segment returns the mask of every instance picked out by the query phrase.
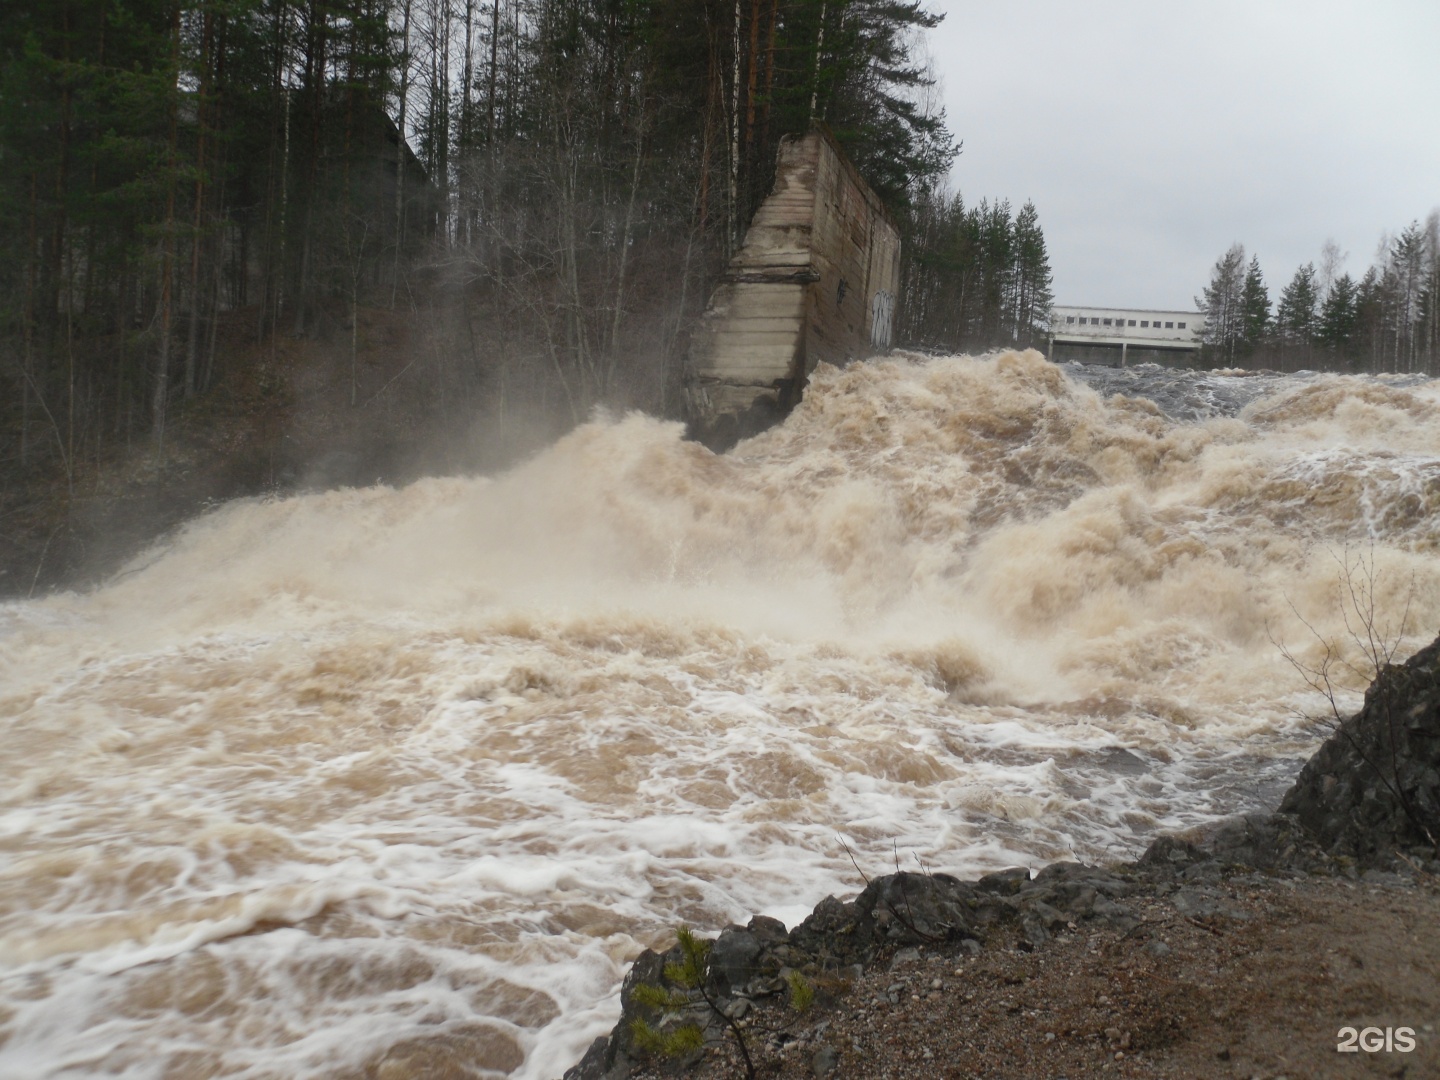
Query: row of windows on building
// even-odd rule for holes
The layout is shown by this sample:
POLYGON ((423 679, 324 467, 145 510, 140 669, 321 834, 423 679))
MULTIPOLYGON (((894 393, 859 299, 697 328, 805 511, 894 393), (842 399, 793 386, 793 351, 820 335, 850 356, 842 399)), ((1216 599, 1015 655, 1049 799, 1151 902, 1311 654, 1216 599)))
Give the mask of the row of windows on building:
MULTIPOLYGON (((1122 319, 1091 317, 1087 321, 1091 325, 1112 325, 1125 326, 1127 321, 1122 319)), ((1183 321, 1177 323, 1172 321, 1163 323, 1163 328, 1170 329, 1187 329, 1187 323, 1183 321)), ((1150 328, 1152 324, 1147 320, 1141 320, 1138 325, 1142 328, 1150 328)), ((1065 321, 1069 324, 1074 324, 1078 320, 1073 316, 1068 316, 1065 321)), ((1078 317, 1079 325, 1086 325, 1087 317, 1078 317)), ((1162 328, 1161 320, 1155 320, 1153 324, 1154 328, 1162 328)), ((1129 319, 1128 326, 1135 327, 1138 323, 1133 319, 1129 319)))

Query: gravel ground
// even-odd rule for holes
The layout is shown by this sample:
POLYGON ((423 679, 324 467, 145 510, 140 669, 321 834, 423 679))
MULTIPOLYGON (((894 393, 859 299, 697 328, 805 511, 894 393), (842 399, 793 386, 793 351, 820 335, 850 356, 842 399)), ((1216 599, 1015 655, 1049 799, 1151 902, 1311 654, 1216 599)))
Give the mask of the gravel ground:
MULTIPOLYGON (((859 978, 817 982, 817 1001, 803 1013, 759 1000, 742 1020, 758 1077, 896 1080, 973 1077, 1074 1080, 1084 1077, 1191 1078, 1440 1077, 1440 889, 1429 875, 1415 885, 1389 874, 1363 882, 1308 878, 1286 880, 1254 874, 1214 883, 1198 904, 1193 891, 1127 900, 1144 921, 1132 931, 1082 928, 1063 931, 1038 949, 1020 938, 1018 928, 973 952, 956 947, 909 949, 879 959, 859 978), (1402 1053, 1392 1034, 1391 1050, 1337 1052, 1340 1028, 1413 1028, 1414 1050, 1402 1053)), ((639 1080, 680 1075, 729 1080, 746 1075, 733 1040, 729 1036, 694 1061, 656 1063, 633 1075, 639 1080)))

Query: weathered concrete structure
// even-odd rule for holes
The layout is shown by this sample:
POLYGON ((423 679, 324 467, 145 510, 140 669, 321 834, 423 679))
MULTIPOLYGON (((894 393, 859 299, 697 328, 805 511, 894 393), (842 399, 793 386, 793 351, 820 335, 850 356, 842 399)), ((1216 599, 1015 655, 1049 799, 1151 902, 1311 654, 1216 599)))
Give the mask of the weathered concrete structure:
POLYGON ((693 435, 720 449, 775 422, 797 404, 808 376, 821 361, 839 365, 885 351, 890 347, 899 271, 899 234, 883 205, 826 132, 814 131, 802 136, 787 136, 780 144, 774 189, 758 210, 737 253, 715 291, 691 345, 685 376, 687 410, 693 435))

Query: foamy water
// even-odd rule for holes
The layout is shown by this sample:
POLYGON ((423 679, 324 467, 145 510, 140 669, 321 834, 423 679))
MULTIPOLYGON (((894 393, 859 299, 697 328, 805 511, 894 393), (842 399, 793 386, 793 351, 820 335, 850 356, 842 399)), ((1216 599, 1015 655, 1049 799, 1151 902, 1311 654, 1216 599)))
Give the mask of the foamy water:
POLYGON ((100 591, 0 607, 0 712, 7 733, 0 801, 0 1077, 392 1077, 442 1074, 450 1061, 526 1078, 557 1077, 614 1018, 624 964, 680 921, 710 930, 761 911, 795 923, 823 896, 860 887, 842 839, 868 873, 920 865, 968 874, 1008 864, 1133 856, 1156 834, 1271 802, 1323 733, 1300 714, 1319 708, 1271 640, 1314 662, 1321 649, 1301 619, 1346 649, 1339 572, 1346 563, 1375 581, 1376 623, 1393 633, 1409 606, 1404 655, 1440 631, 1440 394, 1434 384, 1320 376, 1263 380, 1139 371, 1096 390, 1031 353, 993 358, 895 359, 821 373, 788 423, 720 457, 682 439, 679 427, 638 416, 586 425, 511 474, 232 504, 200 520, 100 591))

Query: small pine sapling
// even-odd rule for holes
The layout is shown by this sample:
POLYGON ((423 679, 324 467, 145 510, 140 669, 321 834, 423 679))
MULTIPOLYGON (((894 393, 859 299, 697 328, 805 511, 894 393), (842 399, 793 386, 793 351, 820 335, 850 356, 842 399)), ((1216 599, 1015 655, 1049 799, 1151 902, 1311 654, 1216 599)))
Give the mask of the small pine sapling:
MULTIPOLYGON (((664 978, 682 989, 669 989, 655 984, 643 984, 635 988, 633 998, 638 1004, 663 1012, 677 1012, 688 1006, 692 1000, 686 990, 694 990, 704 979, 711 942, 696 937, 688 927, 681 926, 676 932, 681 951, 681 961, 665 965, 664 978)), ((704 1044, 704 1035, 700 1026, 692 1022, 661 1031, 639 1016, 632 1021, 631 1029, 635 1044, 643 1050, 664 1056, 680 1056, 700 1049, 704 1044)))
MULTIPOLYGON (((723 1010, 707 988, 711 941, 697 937, 688 927, 682 926, 676 930, 681 959, 664 966, 664 978, 679 989, 672 990, 649 984, 636 987, 632 998, 639 1004, 662 1011, 676 1012, 692 1004, 689 992, 697 992, 711 1013, 725 1023, 736 1040, 744 1063, 747 1080, 754 1080, 756 1074, 745 1036, 737 1021, 723 1010)), ((632 1023, 631 1031, 635 1044, 643 1050, 667 1056, 678 1056, 700 1050, 704 1044, 704 1031, 694 1022, 675 1026, 668 1031, 658 1030, 638 1016, 632 1023)))
POLYGON ((789 1006, 797 1013, 804 1013, 811 1007, 815 998, 815 988, 799 971, 791 970, 786 977, 790 990, 789 1006))

